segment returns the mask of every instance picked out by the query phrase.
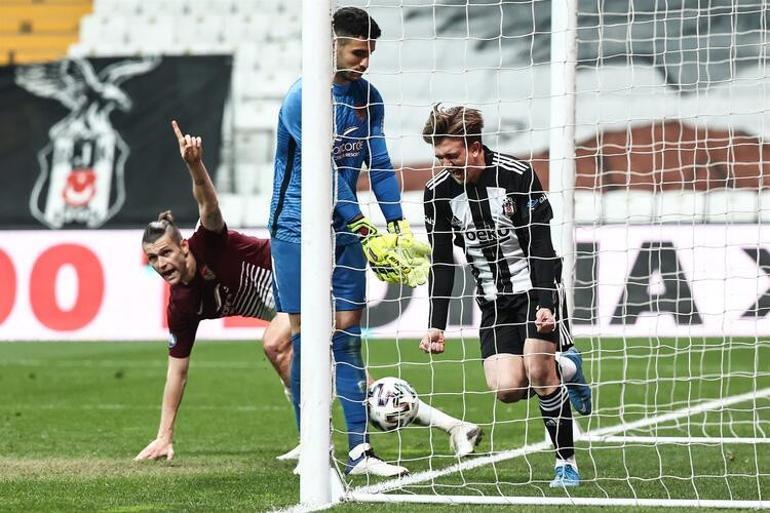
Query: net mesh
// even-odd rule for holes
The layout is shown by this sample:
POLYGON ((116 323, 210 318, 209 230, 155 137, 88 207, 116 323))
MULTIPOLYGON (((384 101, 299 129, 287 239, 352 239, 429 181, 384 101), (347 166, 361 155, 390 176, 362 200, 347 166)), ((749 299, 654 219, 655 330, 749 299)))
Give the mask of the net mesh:
MULTIPOLYGON (((592 499, 766 501, 770 486, 770 459, 762 456, 770 427, 770 384, 769 359, 770 265, 766 171, 770 157, 767 91, 768 14, 766 1, 606 1, 578 1, 576 92, 575 219, 552 221, 574 223, 576 246, 572 326, 593 394, 594 412, 586 418, 573 413, 577 426, 576 457, 583 484, 566 495, 592 499)), ((422 141, 421 130, 434 103, 479 107, 485 118, 484 142, 491 148, 530 161, 545 187, 549 184, 550 72, 551 2, 470 0, 338 2, 367 9, 383 30, 366 77, 384 98, 386 142, 401 185, 403 209, 418 237, 424 239, 423 190, 435 172, 431 147, 422 141)), ((358 477, 348 482, 350 492, 484 501, 502 497, 565 497, 565 491, 549 489, 554 457, 535 398, 508 405, 497 401, 485 382, 478 340, 479 310, 475 302, 475 281, 458 247, 445 354, 429 356, 416 349, 428 323, 428 288, 387 285, 369 277, 363 326, 365 362, 371 377, 398 376, 413 384, 423 401, 463 421, 480 425, 486 434, 473 457, 457 460, 442 430, 414 424, 392 433, 371 432, 372 445, 383 459, 407 466, 413 475, 399 482, 358 477)), ((364 172, 357 196, 364 214, 385 225, 377 200, 364 172)), ((338 448, 344 446, 345 423, 334 422, 338 448)))

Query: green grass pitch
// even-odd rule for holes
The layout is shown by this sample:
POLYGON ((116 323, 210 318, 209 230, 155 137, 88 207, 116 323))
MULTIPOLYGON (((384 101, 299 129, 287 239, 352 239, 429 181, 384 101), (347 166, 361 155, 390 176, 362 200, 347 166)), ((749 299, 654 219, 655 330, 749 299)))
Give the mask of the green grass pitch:
MULTIPOLYGON (((134 343, 0 343, 0 512, 57 511, 162 512, 269 511, 297 503, 299 483, 290 465, 273 459, 298 441, 291 411, 279 382, 256 342, 201 342, 196 347, 175 436, 175 461, 133 463, 132 458, 156 435, 166 358, 163 342, 134 343)), ((583 339, 578 344, 586 355, 586 372, 595 385, 595 414, 578 420, 583 433, 608 428, 672 412, 713 399, 725 399, 770 388, 770 342, 747 339, 583 339)), ((581 497, 619 497, 754 500, 770 496, 770 458, 767 444, 580 442, 576 453, 585 484, 571 493, 581 497)), ((511 405, 496 403, 485 388, 476 340, 452 341, 446 354, 431 360, 416 349, 416 341, 369 341, 366 356, 373 376, 399 375, 410 381, 427 402, 484 426, 485 436, 478 452, 484 454, 518 448, 545 440, 535 401, 511 405)), ((565 493, 548 489, 553 454, 540 452, 418 483, 395 493, 558 496, 565 493)), ((740 437, 764 438, 770 430, 770 399, 766 396, 641 427, 624 434, 644 436, 740 437)), ((371 441, 382 458, 400 461, 414 472, 443 468, 456 462, 449 450, 447 437, 439 431, 411 426, 398 433, 374 433, 371 441)), ((332 511, 503 511, 504 507, 345 504, 332 511)), ((338 458, 342 458, 345 444, 341 418, 337 411, 334 435, 338 458)), ((545 507, 523 506, 513 511, 546 511, 545 507)), ((609 511, 599 507, 583 507, 580 512, 609 511)), ((649 508, 610 508, 625 511, 653 511, 649 508)), ((364 478, 356 478, 352 486, 369 485, 364 478)))

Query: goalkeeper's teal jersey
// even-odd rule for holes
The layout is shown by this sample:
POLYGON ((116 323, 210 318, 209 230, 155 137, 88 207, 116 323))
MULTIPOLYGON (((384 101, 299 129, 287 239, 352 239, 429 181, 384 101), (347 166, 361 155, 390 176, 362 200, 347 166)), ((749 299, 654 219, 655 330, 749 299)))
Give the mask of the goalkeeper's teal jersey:
MULTIPOLYGON (((382 98, 377 90, 363 78, 344 85, 333 85, 335 120, 333 150, 333 158, 337 173, 336 199, 333 220, 335 229, 338 234, 337 244, 348 244, 358 240, 345 228, 350 221, 361 214, 356 193, 356 186, 362 165, 366 164, 370 171, 371 184, 387 222, 403 218, 400 202, 400 188, 389 157, 383 131, 384 107, 382 98)), ((290 89, 284 99, 279 115, 273 189, 269 226, 272 238, 291 242, 300 242, 301 234, 301 111, 302 82, 300 78, 290 89)), ((317 167, 307 172, 329 172, 329 163, 318 163, 317 167)))

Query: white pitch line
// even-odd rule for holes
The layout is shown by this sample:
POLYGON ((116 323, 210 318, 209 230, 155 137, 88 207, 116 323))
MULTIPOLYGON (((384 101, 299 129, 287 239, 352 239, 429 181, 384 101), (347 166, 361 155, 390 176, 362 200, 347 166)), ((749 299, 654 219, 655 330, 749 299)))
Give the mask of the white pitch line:
POLYGON ((309 513, 326 510, 331 508, 339 504, 339 502, 334 502, 321 505, 304 505, 300 504, 293 506, 281 509, 273 510, 273 513, 309 513))
POLYGON ((584 435, 579 438, 579 441, 589 442, 612 443, 665 444, 695 444, 714 445, 747 444, 751 445, 758 444, 770 444, 770 438, 749 438, 727 437, 698 437, 676 436, 638 436, 584 435))
MULTIPOLYGON (((366 500, 380 502, 391 502, 400 499, 406 502, 436 502, 432 496, 422 496, 426 500, 421 501, 415 496, 399 496, 389 499, 383 493, 455 473, 545 450, 551 446, 550 442, 543 441, 513 450, 504 451, 493 455, 475 458, 458 463, 442 469, 425 471, 409 476, 372 485, 359 487, 349 491, 347 497, 354 500, 366 500)), ((693 407, 687 407, 665 414, 638 420, 634 422, 598 429, 584 433, 578 440, 607 439, 620 433, 706 412, 749 400, 770 397, 770 387, 759 391, 747 393, 725 399, 710 400, 693 407)), ((298 505, 290 508, 277 510, 281 513, 308 513, 329 509, 337 503, 315 506, 298 505)), ((593 504, 592 498, 576 498, 572 497, 552 504, 593 504)), ((646 503, 644 499, 616 499, 622 502, 612 502, 616 506, 628 500, 628 505, 640 505, 646 503)), ((537 497, 539 503, 547 504, 551 501, 559 501, 559 498, 537 497)), ((707 506, 710 501, 694 501, 695 506, 707 506)), ((518 498, 500 498, 508 505, 518 498)), ((466 502, 464 497, 457 497, 457 502, 466 502)), ((744 507, 758 507, 753 502, 744 507)), ((729 439, 731 443, 741 443, 734 439, 729 439)), ((675 506, 681 507, 684 503, 676 502, 675 506)))
MULTIPOLYGON (((406 477, 351 489, 351 494, 358 495, 383 493, 419 483, 432 480, 443 476, 489 464, 508 460, 544 450, 551 446, 550 442, 542 442, 528 445, 518 449, 505 451, 492 455, 473 459, 461 462, 442 469, 425 471, 406 477)), ((723 399, 716 399, 704 402, 696 406, 688 407, 657 416, 641 419, 637 421, 598 429, 587 432, 578 440, 582 440, 584 436, 598 437, 616 435, 620 433, 706 412, 749 400, 770 397, 770 387, 754 392, 750 392, 723 399)))
POLYGON ((755 392, 749 392, 728 398, 706 401, 696 406, 688 407, 665 414, 646 418, 625 424, 593 430, 587 433, 594 436, 610 435, 659 424, 665 422, 695 415, 709 411, 714 410, 750 400, 770 397, 770 388, 766 388, 755 392))
POLYGON ((770 501, 683 499, 658 499, 586 497, 499 496, 452 495, 454 496, 378 494, 361 494, 353 491, 350 496, 351 500, 364 502, 383 503, 460 504, 489 505, 566 505, 611 507, 630 506, 666 507, 679 509, 687 507, 691 508, 758 509, 765 509, 770 508, 770 501))

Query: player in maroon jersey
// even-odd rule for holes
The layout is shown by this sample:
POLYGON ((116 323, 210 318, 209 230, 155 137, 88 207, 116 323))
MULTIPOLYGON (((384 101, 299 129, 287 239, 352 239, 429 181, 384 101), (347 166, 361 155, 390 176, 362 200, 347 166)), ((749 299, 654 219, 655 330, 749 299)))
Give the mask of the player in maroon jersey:
POLYGON ((175 456, 172 443, 175 419, 184 391, 191 352, 199 321, 237 315, 271 320, 264 334, 263 343, 265 352, 286 386, 289 382, 291 355, 290 326, 287 314, 276 315, 272 291, 272 274, 270 240, 247 236, 227 228, 219 206, 216 191, 203 163, 201 138, 183 135, 177 123, 172 120, 172 127, 179 143, 180 153, 186 164, 193 182, 193 194, 199 206, 200 224, 190 239, 183 239, 169 210, 160 214, 158 220, 147 224, 141 244, 150 264, 171 286, 167 315, 169 330, 169 355, 166 382, 163 395, 160 425, 157 437, 136 456, 136 460, 164 458, 170 460, 175 456))

